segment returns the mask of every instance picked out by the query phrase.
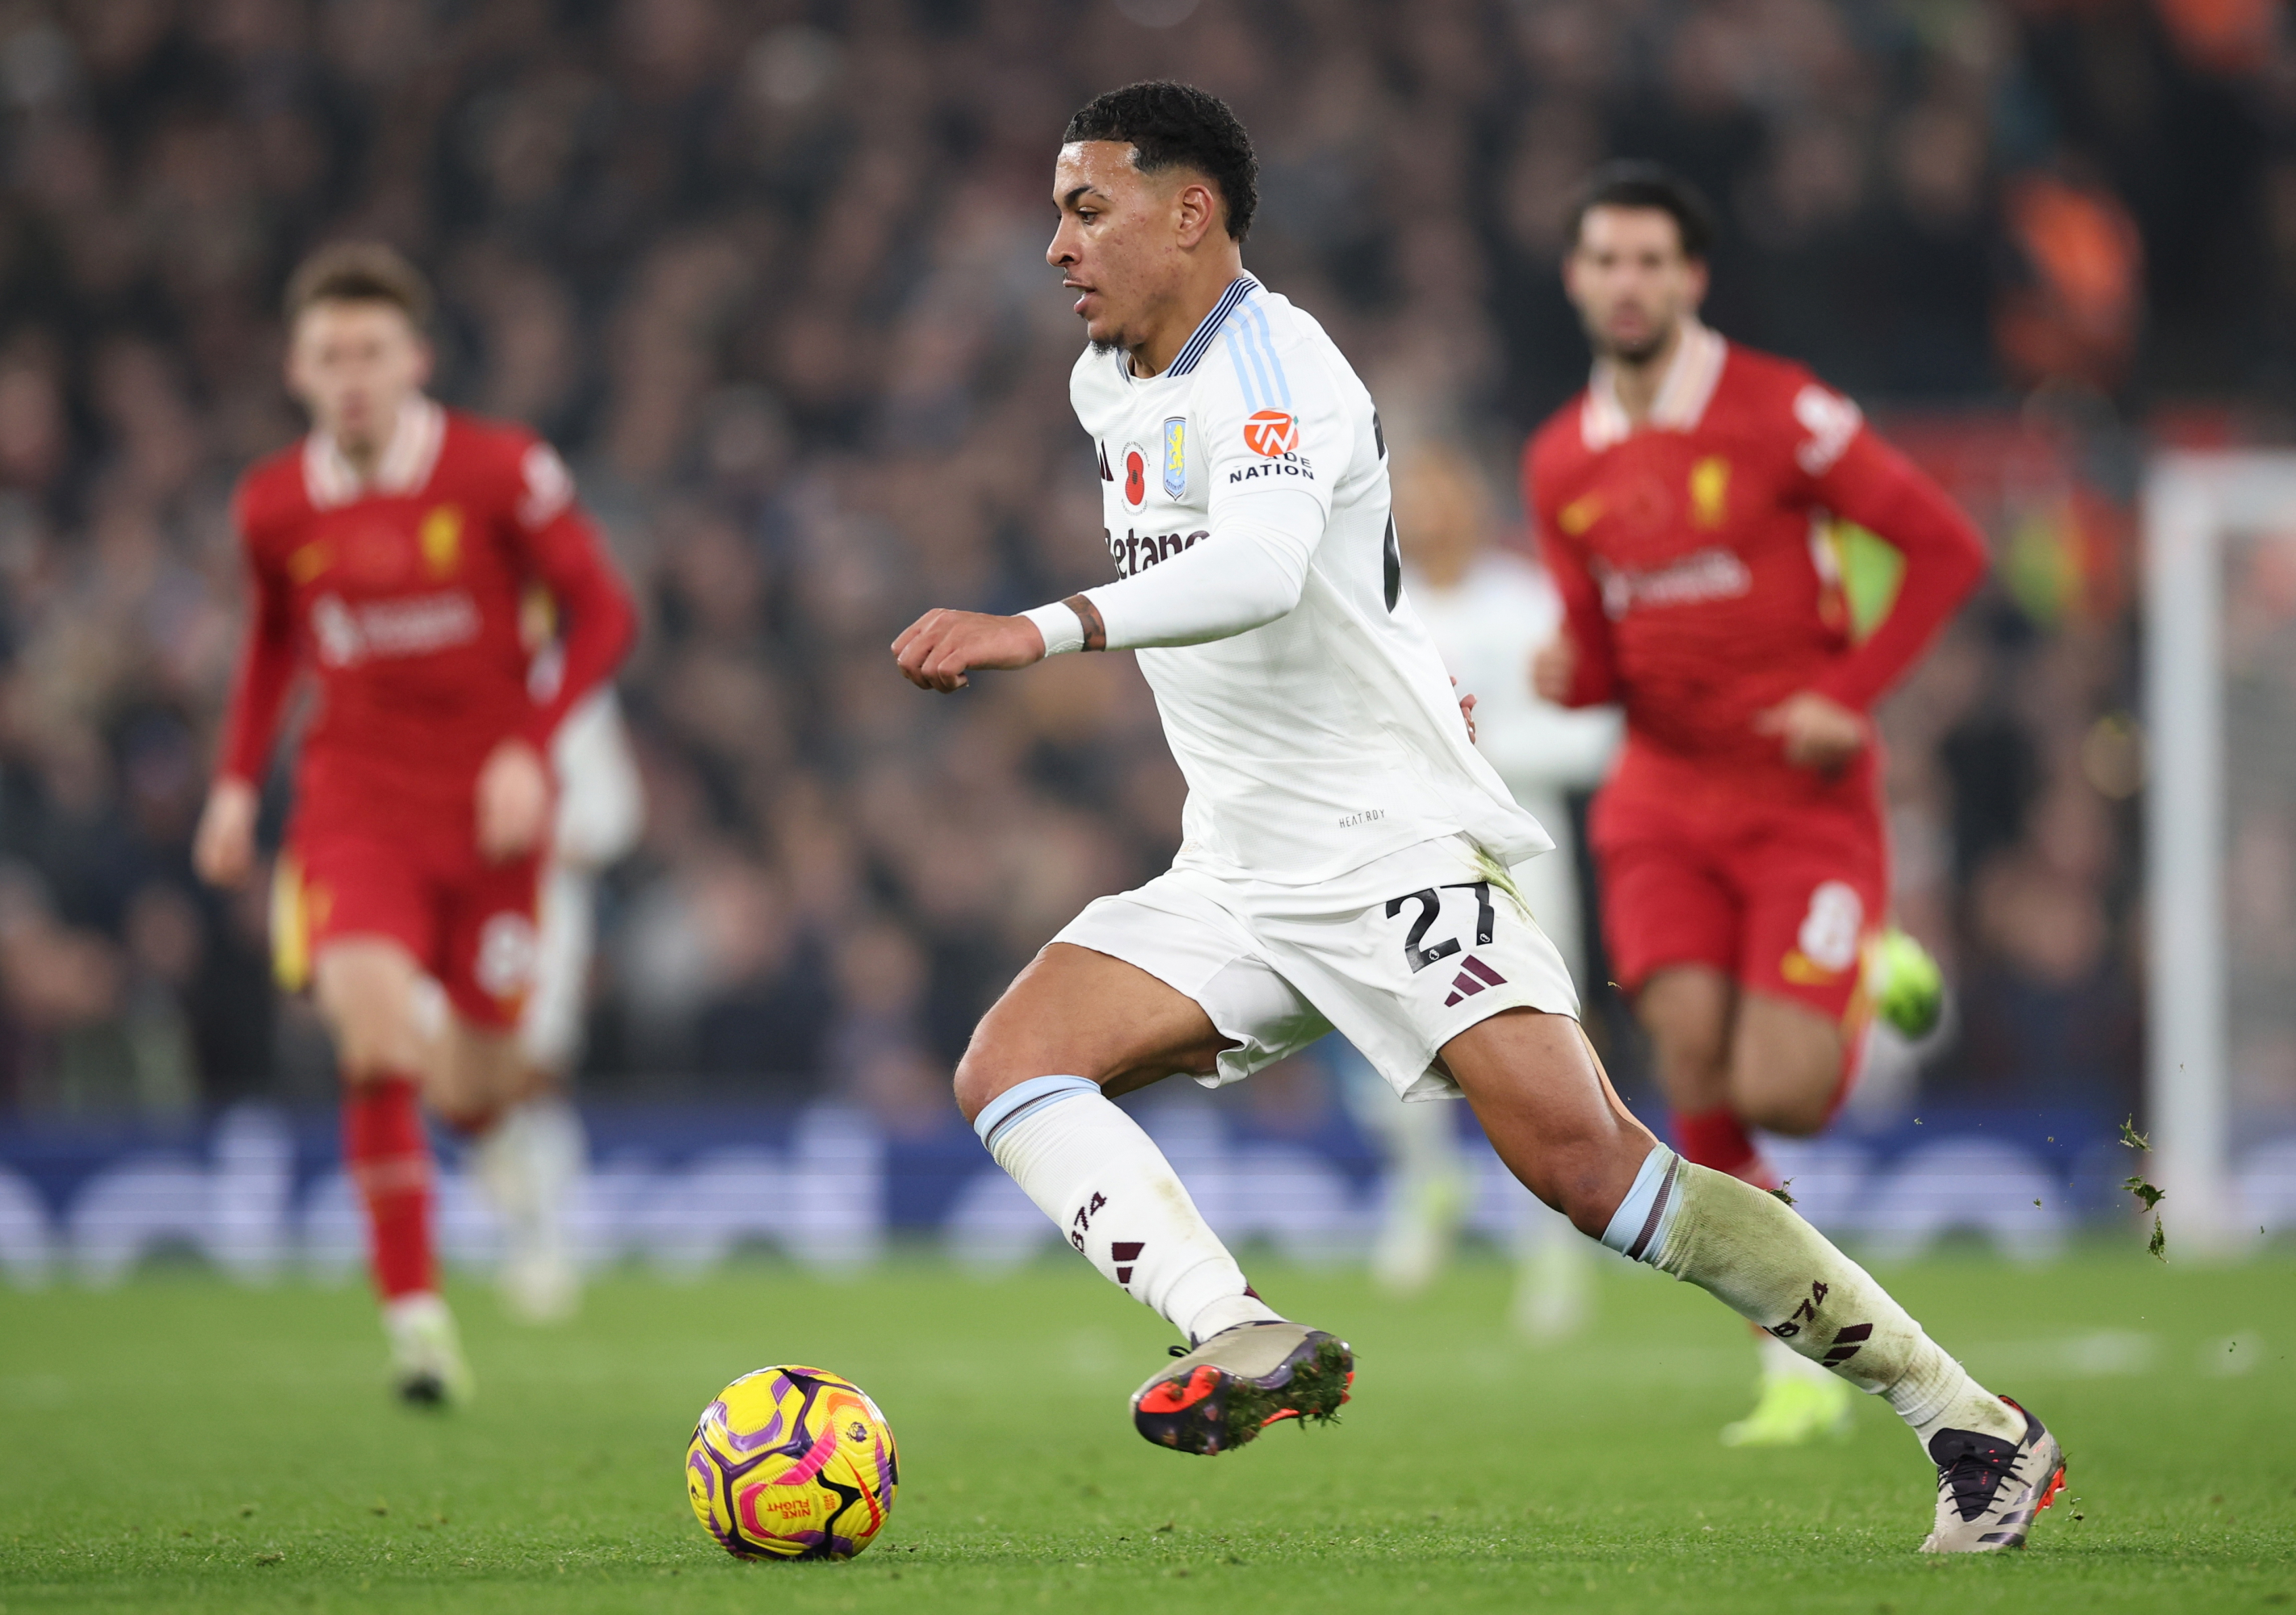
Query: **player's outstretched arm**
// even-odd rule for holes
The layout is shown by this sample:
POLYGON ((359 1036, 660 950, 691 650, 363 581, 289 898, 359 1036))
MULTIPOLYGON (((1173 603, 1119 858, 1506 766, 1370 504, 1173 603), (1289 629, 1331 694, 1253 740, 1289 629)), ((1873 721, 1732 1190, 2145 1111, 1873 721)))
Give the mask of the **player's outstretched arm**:
POLYGON ((1896 599, 1889 612, 1863 643, 1838 660, 1815 685, 1813 692, 1862 714, 1910 668, 1983 578, 1989 560, 1982 536, 1945 490, 1869 428, 1859 424, 1837 461, 1812 480, 1812 501, 1834 515, 1867 529, 1899 550, 1906 564, 1896 599))
POLYGON ((892 650, 903 676, 918 687, 948 693, 967 687, 970 670, 1022 668, 1044 658, 1046 647, 1043 634, 1029 618, 938 609, 924 613, 893 642, 892 650))
POLYGON ((244 510, 234 512, 249 553, 250 617, 226 715, 217 775, 193 840, 193 865, 201 879, 218 887, 237 887, 254 872, 261 782, 266 774, 285 701, 299 670, 299 656, 294 639, 291 595, 285 581, 255 558, 254 547, 246 542, 244 510))

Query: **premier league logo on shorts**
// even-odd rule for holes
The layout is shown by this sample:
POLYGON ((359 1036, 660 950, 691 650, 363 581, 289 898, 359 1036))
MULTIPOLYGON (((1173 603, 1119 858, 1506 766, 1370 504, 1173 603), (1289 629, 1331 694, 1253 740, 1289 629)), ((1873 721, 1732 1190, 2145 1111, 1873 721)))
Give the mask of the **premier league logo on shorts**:
POLYGON ((1168 499, 1178 501, 1184 497, 1186 483, 1185 452, 1185 417, 1171 417, 1163 422, 1164 460, 1161 488, 1168 499))

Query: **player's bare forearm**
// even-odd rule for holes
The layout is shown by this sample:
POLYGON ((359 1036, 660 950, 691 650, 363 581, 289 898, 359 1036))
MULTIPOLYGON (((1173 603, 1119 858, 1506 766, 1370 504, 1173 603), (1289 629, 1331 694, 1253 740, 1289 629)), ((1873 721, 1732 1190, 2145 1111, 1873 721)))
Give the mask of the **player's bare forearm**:
POLYGON ((903 676, 918 687, 948 693, 967 687, 971 670, 1020 668, 1038 661, 1045 654, 1044 636, 1028 618, 939 609, 925 613, 898 637, 891 648, 903 676))

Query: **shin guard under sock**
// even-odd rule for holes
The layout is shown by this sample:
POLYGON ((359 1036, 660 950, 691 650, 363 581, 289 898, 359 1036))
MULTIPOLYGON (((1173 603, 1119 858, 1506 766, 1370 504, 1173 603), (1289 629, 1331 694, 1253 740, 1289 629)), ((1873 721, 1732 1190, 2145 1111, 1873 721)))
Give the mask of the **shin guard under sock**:
POLYGON ((1138 1125, 1086 1078, 1059 1076, 1030 1079, 998 1096, 977 1116, 974 1127, 997 1162, 1101 1273, 1166 1317, 1194 1344, 1234 1324, 1279 1316, 1251 1293, 1234 1258, 1201 1217, 1160 1149, 1138 1125))
POLYGON ((407 1077, 390 1075, 347 1085, 343 1100, 343 1152, 345 1165, 368 1214, 370 1267, 379 1295, 387 1303, 437 1288, 431 1236, 432 1162, 421 1114, 417 1084, 407 1077))
POLYGON ((1661 1147, 1652 1150, 1602 1242, 1708 1291, 1800 1355, 1890 1403, 1924 1444, 1940 1428, 1965 1429, 2016 1441, 2023 1434, 2023 1418, 1975 1382, 1869 1275, 1776 1198, 1729 1175, 1686 1162, 1661 1147))

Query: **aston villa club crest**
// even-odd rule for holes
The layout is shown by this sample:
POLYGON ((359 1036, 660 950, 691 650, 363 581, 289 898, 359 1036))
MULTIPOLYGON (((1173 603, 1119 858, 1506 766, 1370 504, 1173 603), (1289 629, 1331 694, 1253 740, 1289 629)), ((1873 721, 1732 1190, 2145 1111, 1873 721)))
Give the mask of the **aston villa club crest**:
POLYGON ((1168 498, 1177 501, 1184 497, 1186 485, 1185 446, 1185 417, 1172 417, 1166 420, 1163 425, 1164 456, 1162 487, 1168 498))

